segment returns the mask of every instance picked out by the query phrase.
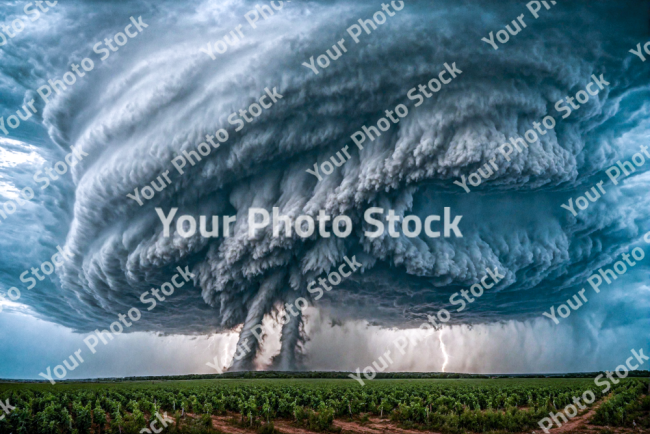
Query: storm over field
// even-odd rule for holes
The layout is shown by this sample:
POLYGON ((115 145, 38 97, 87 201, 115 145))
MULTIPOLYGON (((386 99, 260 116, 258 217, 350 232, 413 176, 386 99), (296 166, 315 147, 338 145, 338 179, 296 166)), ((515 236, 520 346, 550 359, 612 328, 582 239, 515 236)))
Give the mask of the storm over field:
MULTIPOLYGON (((380 1, 291 1, 251 26, 246 16, 256 2, 230 0, 197 2, 61 2, 0 47, 0 110, 8 134, 0 133, 0 202, 16 201, 24 187, 32 187, 36 196, 0 221, 0 288, 6 302, 11 286, 21 290, 20 300, 5 304, 4 313, 27 308, 29 315, 83 333, 105 328, 135 305, 144 315, 130 331, 195 337, 237 331, 239 344, 247 337, 252 348, 233 368, 350 370, 381 353, 381 337, 417 327, 442 307, 452 314, 445 328, 458 357, 484 356, 485 360, 459 362, 456 369, 485 371, 505 341, 532 357, 556 341, 568 358, 556 361, 562 369, 595 353, 608 360, 607 344, 622 339, 626 349, 647 341, 649 255, 596 293, 587 280, 602 267, 609 268, 636 247, 650 253, 643 236, 650 230, 649 178, 650 157, 615 185, 605 171, 650 146, 649 62, 630 52, 650 39, 647 1, 558 2, 549 9, 542 6, 536 19, 523 1, 394 1, 384 23, 359 33, 357 44, 347 29, 383 9, 380 1), (348 215, 355 226, 349 237, 273 237, 270 228, 255 238, 248 237, 248 209, 276 207, 288 216, 348 215), (365 237, 364 211, 373 207, 395 210, 398 215, 443 215, 445 206, 461 216, 462 237, 365 237), (168 237, 155 208, 184 215, 238 216, 230 237, 181 236, 174 224, 168 237), (259 362, 265 346, 252 338, 252 328, 264 320, 277 323, 280 310, 300 296, 310 301, 310 318, 300 314, 276 330, 280 340, 259 362), (179 267, 194 274, 191 282, 148 313, 140 295, 169 281, 179 267), (333 271, 352 256, 363 266, 316 301, 308 283, 333 271), (487 269, 499 271, 504 277, 459 313, 449 297, 483 279, 487 269), (372 125, 401 103, 409 112, 380 136, 357 147, 350 136, 372 125), (59 79, 85 58, 93 59, 95 67, 59 93, 54 88, 46 104, 37 90, 51 79, 59 79), (61 266, 30 289, 20 275, 56 254, 58 246, 70 253, 61 266), (63 160, 72 147, 88 155, 57 180, 34 181, 34 174, 63 160), (229 138, 194 165, 172 164, 222 128, 229 138), (556 124, 527 147, 504 154, 503 144, 525 133, 550 115, 556 124), (542 315, 585 288, 588 302, 558 323, 542 315), (316 72, 302 64, 325 53, 343 38, 346 42, 339 58, 316 72), (524 14, 524 26, 496 49, 484 40, 524 14), (329 175, 319 177, 307 172, 347 147, 350 157, 329 175), (601 182, 600 199, 574 212, 561 208, 601 182), (33 99, 36 113, 12 130, 7 118, 33 99), (273 104, 250 122, 240 113, 265 96, 273 104), (434 94, 426 84, 454 65, 454 78, 434 94), (131 199, 154 181, 159 187, 164 172, 170 181, 150 199, 131 199), (492 172, 476 186, 454 184, 479 170, 492 172), (138 19, 126 44, 104 43, 138 19), (225 35, 232 44, 221 54, 214 47, 225 35), (590 89, 587 103, 576 102, 581 90, 590 89)), ((399 370, 427 369, 413 348, 399 370)), ((0 12, 4 24, 24 15, 22 6, 10 5, 0 12)))

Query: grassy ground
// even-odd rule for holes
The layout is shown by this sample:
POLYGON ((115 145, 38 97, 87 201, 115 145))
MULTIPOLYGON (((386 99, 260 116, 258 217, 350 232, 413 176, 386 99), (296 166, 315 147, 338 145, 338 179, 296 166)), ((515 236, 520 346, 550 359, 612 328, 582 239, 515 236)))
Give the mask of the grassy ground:
POLYGON ((461 385, 484 387, 526 386, 539 387, 575 385, 580 386, 593 384, 593 379, 577 378, 544 378, 540 379, 499 378, 495 379, 390 379, 367 381, 365 386, 361 386, 357 381, 349 379, 224 379, 205 380, 139 381, 126 382, 58 383, 54 385, 47 383, 0 383, 0 393, 12 390, 32 390, 36 392, 85 391, 97 391, 107 389, 117 390, 150 389, 166 389, 170 388, 189 389, 206 386, 224 386, 228 385, 237 386, 295 386, 305 388, 320 388, 324 386, 338 386, 363 388, 382 388, 412 384, 448 387, 452 388, 461 385))
POLYGON ((256 432, 295 434, 326 431, 359 434, 416 434, 420 432, 441 432, 446 434, 508 432, 513 433, 539 431, 538 422, 551 411, 557 413, 588 389, 594 392, 597 401, 580 415, 588 413, 595 425, 586 431, 575 429, 588 423, 587 417, 573 419, 570 432, 597 432, 610 426, 620 427, 619 433, 635 432, 639 428, 650 429, 650 397, 646 397, 647 379, 624 379, 605 396, 590 378, 407 379, 386 379, 367 381, 365 387, 351 379, 211 379, 65 383, 0 383, 0 399, 9 399, 17 408, 0 426, 0 434, 42 433, 47 434, 129 434, 139 432, 154 420, 155 413, 168 413, 176 422, 164 432, 175 433, 207 433, 252 434, 256 432))

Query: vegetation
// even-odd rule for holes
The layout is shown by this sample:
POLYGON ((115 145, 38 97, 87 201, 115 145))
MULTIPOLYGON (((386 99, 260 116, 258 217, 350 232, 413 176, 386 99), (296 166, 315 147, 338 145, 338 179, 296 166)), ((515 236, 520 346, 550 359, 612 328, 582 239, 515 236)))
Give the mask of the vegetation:
POLYGON ((648 387, 643 383, 638 381, 631 383, 627 383, 616 389, 614 395, 603 403, 596 411, 596 413, 591 422, 596 425, 620 427, 633 427, 646 428, 650 429, 650 394, 642 398, 643 394, 647 392, 648 387))
MULTIPOLYGON (((367 422, 369 416, 389 419, 400 426, 439 431, 448 433, 501 431, 516 432, 539 430, 537 423, 551 411, 558 412, 588 389, 600 394, 591 379, 502 379, 386 380, 368 382, 364 388, 352 380, 221 380, 114 383, 38 384, 0 384, 0 397, 16 407, 0 424, 0 434, 42 433, 47 434, 138 433, 154 419, 156 413, 167 413, 174 421, 165 429, 165 433, 214 433, 211 416, 232 415, 238 425, 267 433, 277 432, 273 425, 274 420, 281 419, 309 430, 320 432, 336 432, 333 422, 336 418, 367 422)), ((649 427, 650 397, 646 396, 647 380, 627 379, 618 383, 595 414, 592 422, 605 426, 630 426, 649 427)))
MULTIPOLYGON (((125 377, 96 379, 92 380, 68 380, 63 382, 70 383, 121 382, 146 381, 198 380, 207 379, 348 379, 349 372, 315 371, 298 371, 294 372, 278 371, 247 371, 245 372, 228 372, 220 374, 200 374, 165 376, 125 377)), ((375 379, 460 379, 516 378, 520 379, 533 378, 586 378, 593 379, 599 374, 606 374, 603 372, 591 372, 560 374, 523 374, 519 375, 505 374, 495 374, 491 375, 427 372, 377 372, 375 379)), ((638 377, 645 378, 650 377, 650 371, 636 370, 628 373, 628 377, 638 377)), ((22 380, 16 380, 0 379, 0 382, 7 382, 26 383, 22 380)))

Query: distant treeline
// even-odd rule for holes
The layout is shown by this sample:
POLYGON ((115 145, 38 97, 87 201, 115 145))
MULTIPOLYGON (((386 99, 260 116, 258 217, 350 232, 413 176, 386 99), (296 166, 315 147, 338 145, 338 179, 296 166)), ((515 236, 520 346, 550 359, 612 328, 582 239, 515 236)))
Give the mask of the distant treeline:
MULTIPOLYGON (((221 379, 348 379, 349 372, 312 372, 298 371, 294 372, 278 371, 246 371, 242 372, 228 372, 221 374, 182 375, 166 376, 154 376, 103 378, 61 381, 61 383, 110 382, 155 381, 221 379)), ((417 373, 393 372, 377 373, 376 379, 479 379, 502 378, 594 378, 601 373, 606 374, 602 372, 554 374, 493 374, 489 375, 483 374, 441 373, 417 373)), ((650 371, 636 371, 628 372, 628 377, 650 377, 650 371)), ((0 382, 33 383, 44 382, 40 380, 10 380, 0 379, 0 382)))

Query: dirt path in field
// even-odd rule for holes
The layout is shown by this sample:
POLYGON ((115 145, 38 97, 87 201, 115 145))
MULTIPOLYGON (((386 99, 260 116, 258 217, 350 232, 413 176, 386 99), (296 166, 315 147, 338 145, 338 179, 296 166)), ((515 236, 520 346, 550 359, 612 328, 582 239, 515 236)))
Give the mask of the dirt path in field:
POLYGON ((283 420, 275 420, 273 422, 276 429, 280 432, 284 434, 314 434, 314 432, 302 428, 296 427, 290 424, 290 422, 283 420))
MULTIPOLYGON (((560 427, 558 427, 554 424, 554 428, 549 429, 549 434, 578 433, 596 433, 607 428, 600 426, 589 424, 589 420, 595 413, 598 408, 605 402, 611 398, 611 394, 599 402, 583 414, 570 419, 560 427)), ((634 430, 636 429, 617 427, 608 427, 611 433, 616 434, 636 433, 641 432, 640 429, 634 430)))
MULTIPOLYGON (((247 434, 256 433, 256 429, 247 429, 238 427, 234 425, 230 422, 232 420, 234 413, 233 415, 221 416, 211 416, 212 422, 213 427, 225 434, 247 434)), ((186 416, 196 420, 199 416, 195 414, 191 413, 186 413, 186 416)))
MULTIPOLYGON (((388 419, 381 419, 377 417, 371 417, 367 423, 361 424, 357 420, 350 421, 346 419, 335 419, 333 425, 337 428, 341 428, 341 434, 440 434, 432 431, 404 429, 398 427, 388 419)), ((586 412, 571 419, 560 427, 555 426, 549 430, 550 434, 571 434, 575 433, 596 434, 606 427, 590 425, 588 422, 605 400, 603 400, 591 408, 586 412)), ((212 416, 213 427, 225 434, 256 434, 256 428, 244 428, 236 426, 232 423, 233 417, 240 418, 235 413, 224 416, 212 416)), ((276 430, 283 434, 313 434, 315 432, 295 426, 288 420, 277 419, 273 421, 276 430)), ((629 434, 641 432, 637 430, 622 428, 609 428, 613 434, 629 434)), ((533 431, 537 434, 542 433, 541 429, 533 431)), ((197 417, 192 414, 186 414, 190 417, 197 417)))
MULTIPOLYGON (((361 426, 357 421, 335 420, 333 425, 342 429, 342 434, 424 434, 422 433, 437 434, 429 431, 401 429, 394 425, 388 419, 370 418, 369 422, 361 426)), ((257 432, 254 428, 243 428, 235 426, 231 423, 233 415, 225 416, 212 416, 213 427, 219 430, 225 434, 252 434, 257 432)), ((273 422, 276 429, 283 434, 314 434, 314 432, 298 427, 293 426, 290 421, 276 419, 273 422)), ((188 414, 191 417, 196 416, 188 414)))
MULTIPOLYGON (((241 428, 232 424, 232 420, 233 416, 212 416, 213 426, 225 434, 251 434, 256 433, 256 428, 241 428)), ((313 432, 292 426, 289 422, 281 420, 274 420, 273 422, 276 429, 284 434, 313 434, 313 432)))
MULTIPOLYGON (((424 434, 422 433, 437 434, 431 431, 402 429, 393 424, 388 419, 370 418, 369 422, 362 425, 356 421, 340 420, 334 420, 333 426, 341 429, 342 434, 424 434)), ((277 420, 274 423, 276 429, 285 434, 313 434, 313 432, 305 429, 295 427, 287 421, 277 420)))
POLYGON ((575 417, 571 419, 560 427, 554 426, 556 427, 549 430, 552 434, 566 433, 573 432, 579 429, 583 430, 587 429, 588 420, 594 415, 597 409, 605 401, 602 401, 596 405, 592 406, 590 410, 583 414, 575 417))
POLYGON ((432 431, 403 429, 396 426, 387 419, 381 419, 377 417, 370 417, 368 423, 361 425, 355 421, 351 422, 343 420, 334 420, 334 426, 342 428, 342 434, 348 433, 361 434, 420 434, 424 433, 437 434, 432 431))
POLYGON ((249 431, 234 426, 229 422, 231 418, 230 416, 212 416, 213 427, 226 434, 247 434, 257 432, 253 429, 249 431))

